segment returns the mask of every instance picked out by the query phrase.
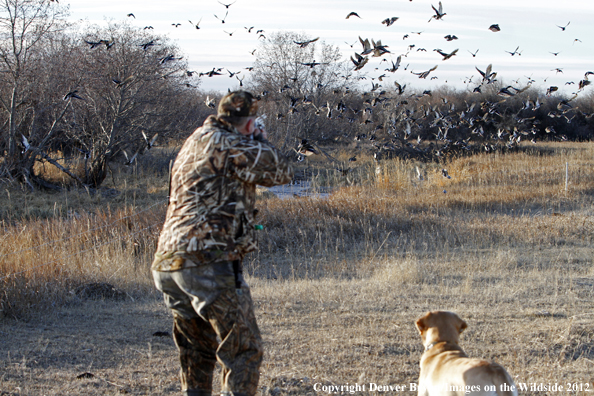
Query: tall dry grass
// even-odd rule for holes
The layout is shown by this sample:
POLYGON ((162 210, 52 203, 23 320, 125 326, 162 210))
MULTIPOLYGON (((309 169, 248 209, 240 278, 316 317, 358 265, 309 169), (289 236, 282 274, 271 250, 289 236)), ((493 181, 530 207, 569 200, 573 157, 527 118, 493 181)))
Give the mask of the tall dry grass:
POLYGON ((3 315, 20 316, 30 311, 48 310, 57 305, 61 305, 77 299, 77 291, 85 284, 102 282, 115 285, 130 296, 137 296, 149 291, 149 276, 146 265, 151 259, 163 220, 165 204, 161 203, 143 210, 138 207, 92 213, 78 213, 62 218, 47 220, 31 220, 5 227, 0 247, 0 281, 2 293, 0 297, 0 310, 3 315))
MULTIPOLYGON (((354 171, 347 175, 321 167, 312 171, 314 186, 338 186, 327 199, 310 197, 292 199, 262 198, 259 203, 260 221, 266 227, 259 233, 260 251, 248 258, 247 269, 252 276, 270 279, 289 279, 401 277, 403 282, 413 279, 422 283, 452 272, 448 262, 465 275, 483 272, 489 268, 493 271, 547 269, 559 265, 559 255, 546 253, 561 248, 571 249, 573 258, 561 259, 580 275, 592 274, 593 268, 587 252, 592 241, 593 221, 591 217, 594 186, 594 146, 589 143, 541 147, 539 151, 500 155, 484 155, 455 159, 445 164, 424 164, 396 160, 377 163, 369 159, 359 160, 354 171), (566 163, 570 171, 566 190, 566 163), (442 176, 444 167, 452 178, 442 176), (538 251, 538 262, 530 259, 538 251)), ((3 237, 0 241, 1 307, 5 315, 19 315, 31 309, 60 304, 68 300, 77 285, 95 280, 109 281, 120 287, 151 288, 149 266, 165 211, 166 174, 159 179, 149 179, 149 171, 125 168, 119 176, 118 195, 110 198, 82 190, 43 197, 25 192, 15 199, 9 189, 4 192, 9 198, 4 205, 3 237)))
MULTIPOLYGON (((5 186, 0 191, 6 199, 0 200, 0 225, 2 232, 0 240, 0 316, 19 317, 69 303, 80 301, 79 291, 85 284, 104 283, 114 286, 119 293, 127 293, 129 297, 152 293, 150 274, 146 266, 151 262, 166 209, 168 188, 167 162, 170 155, 164 155, 160 161, 146 155, 141 162, 129 167, 112 165, 113 173, 109 175, 101 189, 95 190, 68 187, 59 192, 43 193, 5 186)), ((59 173, 46 164, 47 176, 58 182, 59 173)))
POLYGON ((453 160, 446 164, 421 164, 393 161, 378 165, 372 162, 359 166, 366 170, 367 179, 354 181, 353 185, 336 190, 328 199, 302 198, 290 200, 267 200, 262 203, 262 223, 267 226, 262 233, 260 257, 270 257, 271 266, 262 266, 258 260, 254 261, 254 273, 273 277, 368 276, 373 273, 381 259, 406 257, 412 255, 422 260, 439 261, 453 254, 476 255, 510 253, 519 256, 533 253, 534 247, 545 249, 569 245, 587 249, 592 240, 593 221, 591 217, 594 186, 592 145, 563 146, 551 155, 541 155, 535 152, 500 155, 483 155, 453 160), (441 170, 445 168, 451 178, 444 177, 441 170), (568 183, 566 192, 566 164, 568 164, 568 183))

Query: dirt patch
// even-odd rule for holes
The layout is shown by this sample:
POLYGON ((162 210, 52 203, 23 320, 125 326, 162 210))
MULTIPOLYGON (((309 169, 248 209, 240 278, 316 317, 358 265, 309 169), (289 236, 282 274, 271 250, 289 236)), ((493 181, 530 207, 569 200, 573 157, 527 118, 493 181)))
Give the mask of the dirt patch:
POLYGON ((176 348, 171 337, 157 337, 152 335, 157 332, 170 333, 171 316, 160 300, 139 301, 106 299, 85 301, 75 306, 70 307, 23 322, 5 319, 0 325, 0 378, 0 388, 8 395, 83 395, 132 394, 154 395, 175 394, 179 392, 176 348))

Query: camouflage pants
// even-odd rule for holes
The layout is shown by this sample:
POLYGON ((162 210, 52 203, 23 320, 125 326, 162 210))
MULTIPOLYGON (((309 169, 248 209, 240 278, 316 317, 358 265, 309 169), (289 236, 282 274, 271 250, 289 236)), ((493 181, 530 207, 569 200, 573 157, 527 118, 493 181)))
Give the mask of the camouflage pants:
POLYGON ((238 283, 231 262, 218 263, 168 272, 152 271, 157 289, 163 292, 166 305, 173 310, 174 316, 173 335, 180 354, 181 369, 180 373, 182 388, 186 396, 210 396, 212 391, 213 371, 217 360, 222 365, 221 378, 222 395, 251 396, 256 394, 263 351, 260 333, 256 323, 250 290, 239 273, 238 283))

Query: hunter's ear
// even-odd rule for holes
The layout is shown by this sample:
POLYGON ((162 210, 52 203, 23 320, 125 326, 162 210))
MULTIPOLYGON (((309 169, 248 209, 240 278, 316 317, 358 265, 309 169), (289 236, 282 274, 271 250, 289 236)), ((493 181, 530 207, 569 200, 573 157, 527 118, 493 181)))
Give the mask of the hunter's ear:
POLYGON ((255 120, 251 117, 249 117, 246 122, 245 127, 245 129, 251 133, 253 133, 253 131, 255 128, 255 120))

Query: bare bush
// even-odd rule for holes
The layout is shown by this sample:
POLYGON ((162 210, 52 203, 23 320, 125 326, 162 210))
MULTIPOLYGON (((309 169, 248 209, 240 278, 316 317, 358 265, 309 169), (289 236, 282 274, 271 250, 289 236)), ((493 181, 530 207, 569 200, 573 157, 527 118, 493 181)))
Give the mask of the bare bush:
MULTIPOLYGON (((6 156, 2 164, 4 175, 27 182, 31 188, 39 187, 59 188, 34 171, 35 162, 48 162, 64 173, 76 184, 91 187, 99 187, 107 175, 107 164, 116 158, 124 163, 133 164, 137 157, 157 143, 182 135, 198 126, 201 104, 196 93, 199 82, 187 70, 187 65, 179 50, 164 37, 156 36, 125 24, 110 24, 105 28, 85 25, 78 30, 45 32, 42 45, 35 49, 35 55, 27 59, 28 73, 24 73, 17 87, 22 96, 20 104, 12 104, 18 111, 6 113, 5 124, 10 132, 5 135, 6 156), (71 169, 63 162, 76 157, 80 158, 83 165, 82 170, 71 169), (20 148, 15 149, 15 138, 20 148), (55 156, 59 150, 63 157, 55 156)), ((9 93, 10 85, 4 84, 2 91, 9 93)))

